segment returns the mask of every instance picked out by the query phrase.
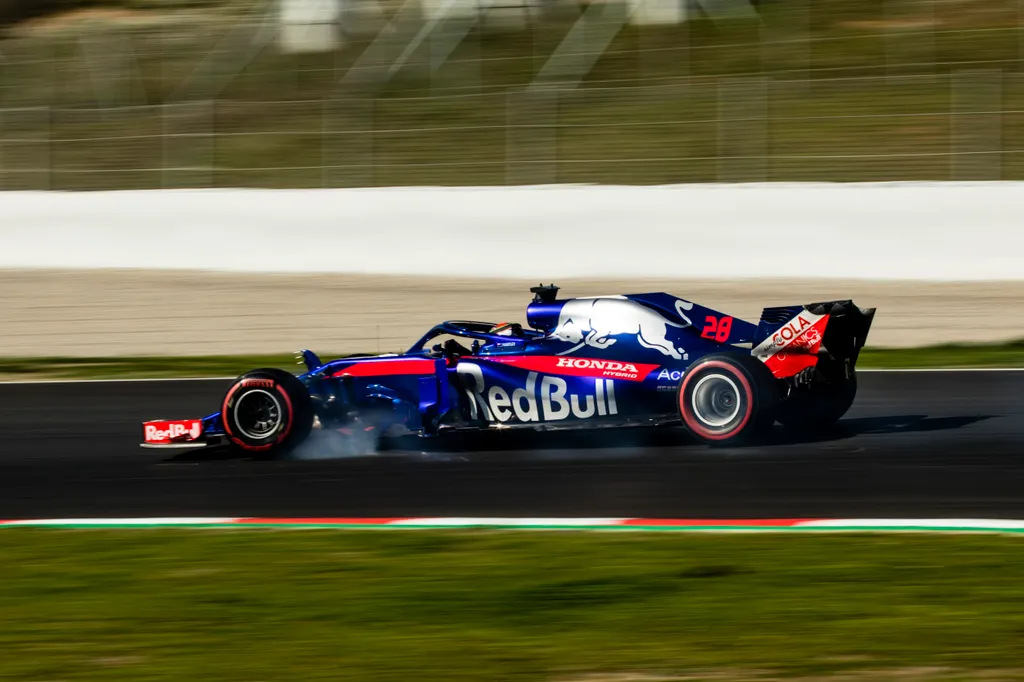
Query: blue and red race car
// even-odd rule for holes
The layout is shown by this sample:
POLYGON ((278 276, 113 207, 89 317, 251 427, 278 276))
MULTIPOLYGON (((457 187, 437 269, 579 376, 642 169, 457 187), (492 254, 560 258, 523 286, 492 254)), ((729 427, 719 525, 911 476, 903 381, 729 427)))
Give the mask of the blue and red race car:
POLYGON ((876 311, 857 307, 851 300, 766 308, 755 324, 665 293, 654 293, 559 299, 557 286, 534 286, 526 324, 450 321, 435 325, 402 355, 348 357, 324 363, 308 349, 301 354, 308 371, 299 376, 279 369, 258 369, 240 376, 228 389, 217 412, 202 419, 146 422, 143 446, 165 448, 229 446, 259 457, 285 454, 307 438, 315 427, 334 430, 343 436, 407 433, 432 436, 459 429, 525 428, 544 429, 681 423, 698 441, 728 443, 756 437, 777 422, 796 428, 815 428, 835 422, 850 408, 856 393, 855 365, 876 311))

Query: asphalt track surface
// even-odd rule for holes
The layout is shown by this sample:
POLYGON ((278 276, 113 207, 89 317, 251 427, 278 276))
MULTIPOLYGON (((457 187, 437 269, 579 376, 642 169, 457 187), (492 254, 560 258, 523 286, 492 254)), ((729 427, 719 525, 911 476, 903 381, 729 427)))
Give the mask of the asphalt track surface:
POLYGON ((424 451, 416 438, 371 457, 267 462, 222 458, 196 461, 138 448, 139 423, 146 418, 201 416, 215 409, 227 381, 0 384, 0 518, 183 516, 393 517, 398 516, 547 516, 721 518, 898 517, 955 517, 1024 518, 1024 372, 863 373, 859 398, 847 418, 827 433, 811 436, 791 435, 778 426, 766 444, 736 448, 716 448, 694 444, 676 429, 594 430, 586 433, 510 434, 434 442, 424 451))

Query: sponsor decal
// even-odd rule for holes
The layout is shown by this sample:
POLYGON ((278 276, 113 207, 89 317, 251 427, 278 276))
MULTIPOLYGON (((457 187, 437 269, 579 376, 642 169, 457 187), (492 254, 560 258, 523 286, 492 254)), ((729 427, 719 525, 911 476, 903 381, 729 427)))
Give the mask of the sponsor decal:
POLYGON ((803 310, 752 350, 752 354, 765 363, 775 376, 780 378, 792 376, 816 364, 824 330, 829 319, 829 315, 817 315, 803 310))
POLYGON ((185 442, 197 440, 202 435, 203 429, 202 420, 198 419, 165 421, 155 421, 143 423, 144 441, 149 444, 168 444, 176 442, 185 442))
POLYGON ((644 381, 659 365, 644 363, 630 363, 621 361, 576 357, 554 356, 516 356, 510 357, 495 356, 483 358, 488 361, 540 373, 569 376, 601 377, 631 381, 644 381))
POLYGON ((269 379, 246 379, 241 382, 241 386, 244 388, 254 388, 273 389, 275 385, 274 381, 269 379))
POLYGON ((528 373, 524 387, 515 389, 510 392, 500 386, 487 386, 480 365, 465 362, 459 364, 457 371, 462 379, 469 402, 471 418, 492 422, 505 423, 515 418, 519 423, 560 421, 573 417, 579 419, 618 414, 613 379, 594 378, 593 392, 579 394, 570 392, 568 384, 564 379, 553 376, 541 376, 533 370, 528 373))
POLYGON ((666 392, 677 390, 677 385, 685 373, 685 370, 678 369, 672 370, 664 367, 658 374, 656 378, 657 381, 656 390, 666 392))
POLYGON ((669 381, 676 382, 680 381, 684 373, 684 370, 676 370, 662 369, 657 376, 657 381, 669 381))
POLYGON ((668 319, 656 311, 624 297, 603 297, 587 299, 573 299, 566 302, 560 310, 558 323, 549 337, 575 344, 573 348, 560 355, 568 355, 585 346, 601 349, 607 348, 619 340, 613 337, 632 336, 640 346, 658 351, 677 360, 684 359, 684 349, 677 348, 668 337, 668 328, 684 328, 692 325, 684 311, 691 310, 694 304, 681 300, 676 301, 676 312, 684 322, 680 323, 668 319))

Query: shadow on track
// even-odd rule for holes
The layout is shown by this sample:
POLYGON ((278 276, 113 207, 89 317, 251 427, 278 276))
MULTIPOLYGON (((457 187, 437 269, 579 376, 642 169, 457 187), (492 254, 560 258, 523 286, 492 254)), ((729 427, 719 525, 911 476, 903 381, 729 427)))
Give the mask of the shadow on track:
MULTIPOLYGON (((443 453, 548 450, 604 450, 614 448, 665 448, 683 446, 701 446, 682 426, 660 426, 656 427, 607 428, 542 432, 526 430, 472 432, 453 434, 427 440, 414 437, 388 441, 382 450, 420 450, 443 453)), ((838 441, 869 434, 894 434, 941 431, 961 428, 991 418, 987 415, 936 417, 924 415, 897 415, 895 416, 845 419, 822 429, 795 431, 776 425, 765 438, 745 444, 711 445, 710 448, 762 447, 838 441)))
POLYGON ((762 445, 788 445, 814 443, 843 440, 862 435, 898 434, 919 432, 923 433, 958 429, 976 423, 993 418, 991 415, 932 417, 925 415, 900 415, 896 416, 845 419, 821 430, 799 432, 782 428, 776 428, 762 445))
MULTIPOLYGON (((353 459, 379 454, 395 456, 412 455, 453 455, 477 453, 553 450, 566 451, 591 451, 617 449, 639 450, 700 445, 681 427, 662 426, 658 427, 600 428, 588 430, 544 431, 518 430, 451 433, 428 439, 412 436, 384 439, 374 452, 355 454, 341 452, 328 432, 314 432, 311 444, 302 446, 307 454, 293 459, 353 459), (321 451, 317 454, 308 455, 312 451, 321 451)), ((815 431, 796 431, 777 426, 763 439, 749 443, 710 446, 714 449, 780 446, 821 443, 846 440, 862 435, 877 435, 943 431, 957 429, 992 418, 988 415, 939 417, 923 415, 896 415, 894 416, 845 419, 834 425, 815 431)), ((229 447, 207 452, 186 452, 166 460, 175 463, 190 463, 248 458, 242 453, 229 447)))

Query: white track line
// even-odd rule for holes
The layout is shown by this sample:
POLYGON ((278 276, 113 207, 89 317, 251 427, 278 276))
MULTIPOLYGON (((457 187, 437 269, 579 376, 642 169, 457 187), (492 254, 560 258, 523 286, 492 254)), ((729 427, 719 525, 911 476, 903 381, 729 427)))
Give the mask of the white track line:
POLYGON ((574 527, 615 526, 622 525, 630 519, 626 518, 530 518, 508 517, 425 517, 423 518, 411 518, 392 521, 387 525, 398 526, 464 527, 481 526, 516 527, 574 527))
POLYGON ((1024 371, 1024 367, 984 367, 972 368, 968 367, 966 368, 871 368, 857 369, 857 373, 951 373, 984 372, 1019 372, 1024 371))
POLYGON ((834 528, 838 527, 875 528, 881 529, 892 528, 940 529, 973 530, 1024 530, 1024 520, 1004 519, 969 519, 957 518, 921 519, 846 518, 842 519, 829 519, 800 522, 797 526, 804 528, 834 528))
POLYGON ((114 526, 182 526, 205 525, 230 525, 238 523, 241 517, 160 517, 144 518, 93 518, 39 519, 0 521, 1 526, 93 526, 97 527, 114 526))
POLYGON ((134 378, 90 379, 52 379, 32 380, 0 381, 0 386, 9 385, 17 385, 80 384, 132 383, 181 382, 216 381, 234 380, 236 376, 222 376, 220 377, 168 377, 134 378))
POLYGON ((442 517, 367 519, 354 518, 318 519, 229 517, 155 517, 151 518, 85 518, 0 520, 0 528, 14 527, 81 528, 234 528, 269 528, 293 529, 312 528, 363 529, 392 528, 423 531, 459 528, 463 529, 578 530, 619 530, 637 532, 678 532, 723 533, 746 532, 770 533, 791 532, 862 532, 881 533, 920 532, 942 534, 969 532, 1021 533, 1024 529, 1024 520, 1013 519, 927 518, 920 519, 880 518, 845 518, 806 520, 774 519, 752 520, 609 518, 507 518, 442 517))

